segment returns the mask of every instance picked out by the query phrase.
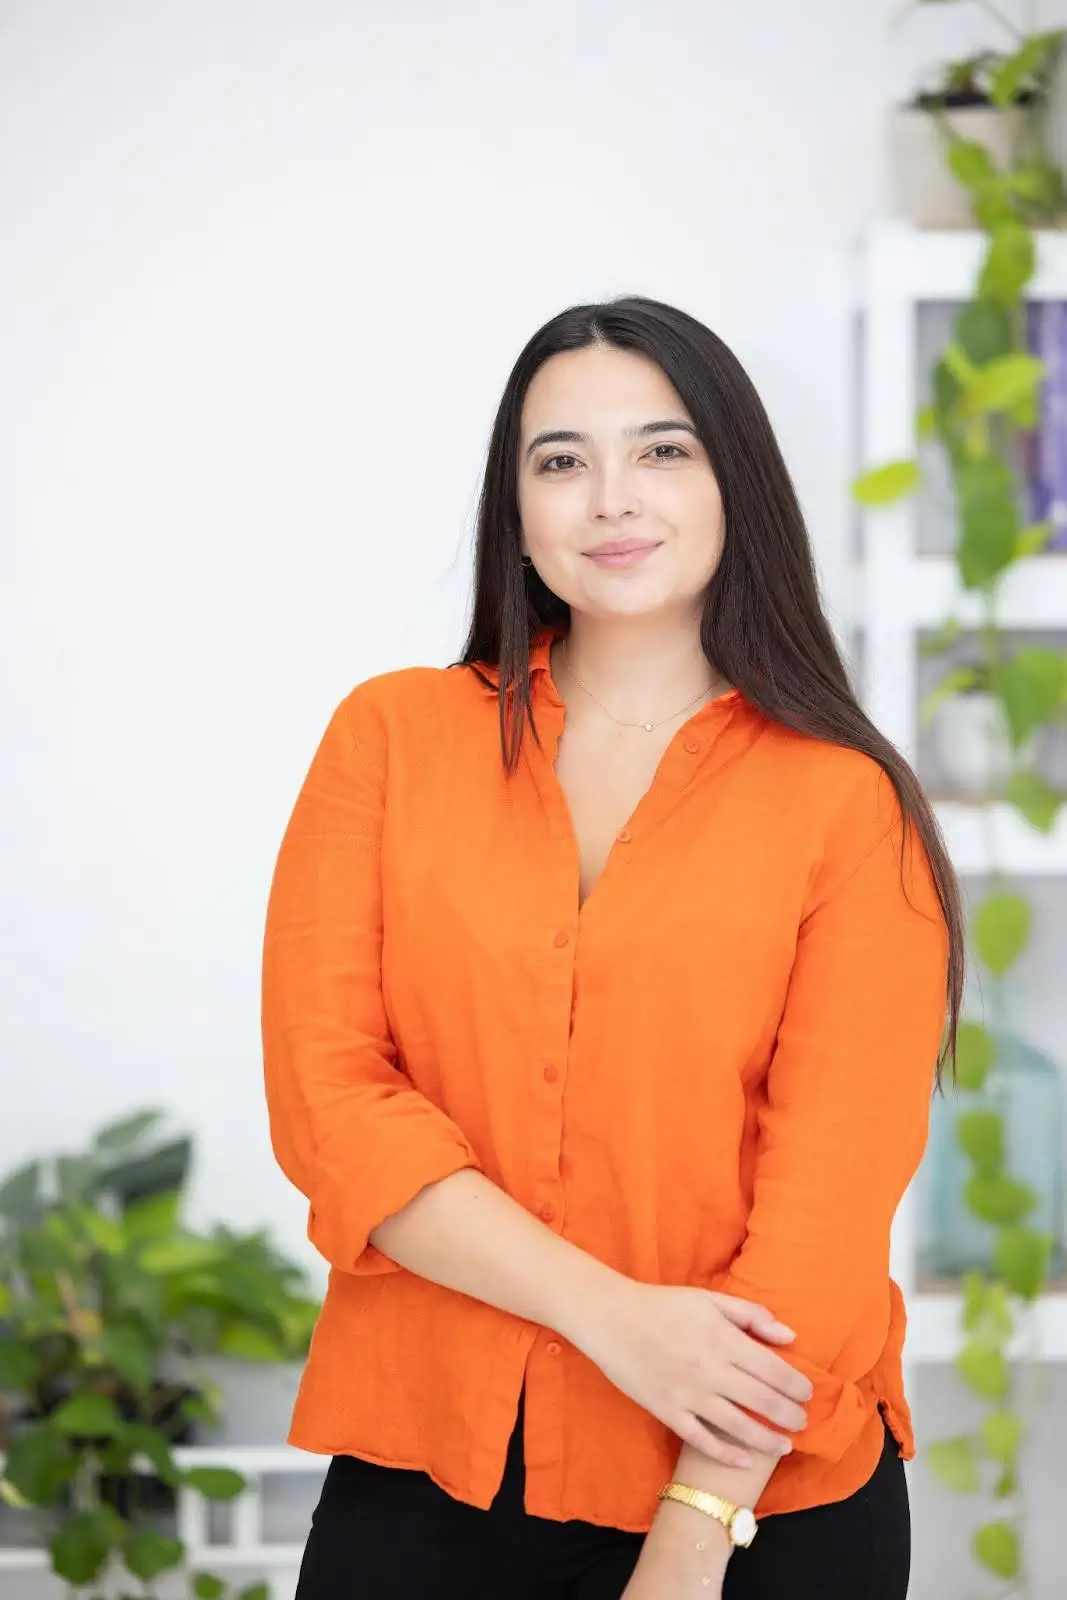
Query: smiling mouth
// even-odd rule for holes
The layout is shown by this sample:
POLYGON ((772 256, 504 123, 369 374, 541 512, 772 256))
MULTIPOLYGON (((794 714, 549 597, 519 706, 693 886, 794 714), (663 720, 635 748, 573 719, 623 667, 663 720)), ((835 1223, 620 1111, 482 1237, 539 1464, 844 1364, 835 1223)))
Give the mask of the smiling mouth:
POLYGON ((587 558, 602 567, 615 568, 632 566, 639 563, 659 548, 660 544, 647 544, 620 550, 595 550, 586 552, 587 558))

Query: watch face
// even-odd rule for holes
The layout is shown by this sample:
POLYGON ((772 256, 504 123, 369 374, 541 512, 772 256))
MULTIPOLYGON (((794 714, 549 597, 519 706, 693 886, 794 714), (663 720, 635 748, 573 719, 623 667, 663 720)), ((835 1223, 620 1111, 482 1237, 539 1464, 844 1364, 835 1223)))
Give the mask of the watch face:
POLYGON ((731 1523, 731 1535, 734 1542, 744 1547, 750 1545, 755 1536, 757 1529, 757 1524, 753 1512, 745 1507, 735 1513, 731 1523))

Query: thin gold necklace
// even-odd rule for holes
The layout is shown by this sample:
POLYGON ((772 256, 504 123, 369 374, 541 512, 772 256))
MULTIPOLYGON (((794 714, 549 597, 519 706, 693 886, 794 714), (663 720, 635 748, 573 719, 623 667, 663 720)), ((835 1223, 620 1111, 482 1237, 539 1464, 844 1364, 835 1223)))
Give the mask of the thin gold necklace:
POLYGON ((578 678, 571 665, 567 653, 567 640, 562 640, 561 645, 561 655, 568 671, 580 688, 595 701, 618 726, 641 728, 648 732, 680 715, 687 710, 706 694, 710 692, 710 688, 702 691, 695 696, 684 706, 677 711, 655 722, 626 722, 614 716, 598 697, 578 678))

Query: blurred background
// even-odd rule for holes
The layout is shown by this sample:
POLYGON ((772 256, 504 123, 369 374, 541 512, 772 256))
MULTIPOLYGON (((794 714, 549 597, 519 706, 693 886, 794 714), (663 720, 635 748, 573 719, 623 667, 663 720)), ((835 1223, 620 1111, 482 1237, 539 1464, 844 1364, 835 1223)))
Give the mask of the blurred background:
POLYGON ((763 395, 806 510, 828 610, 872 716, 920 767, 965 880, 975 957, 961 1094, 935 1107, 931 1149, 894 1232, 894 1271, 913 1307, 907 1365, 921 1454, 911 1468, 918 1600, 1067 1593, 1060 1525, 1067 1486, 1067 1281, 1064 1220, 1067 890, 1067 308, 1062 167, 1067 156, 1066 1, 682 0, 660 10, 628 0, 580 0, 564 10, 425 0, 0 0, 0 130, 3 524, 0 557, 3 818, 0 914, 0 1386, 8 1474, 0 1483, 0 1600, 120 1592, 119 1556, 150 1593, 287 1597, 322 1467, 281 1444, 325 1268, 305 1240, 305 1206, 271 1158, 259 1072, 259 958, 269 874, 296 791, 330 711, 356 681, 398 666, 453 661, 466 631, 474 503, 492 416, 510 365, 535 327, 566 305, 634 291, 679 304, 732 345, 763 395), (111 1474, 89 1494, 86 1440, 111 1474))

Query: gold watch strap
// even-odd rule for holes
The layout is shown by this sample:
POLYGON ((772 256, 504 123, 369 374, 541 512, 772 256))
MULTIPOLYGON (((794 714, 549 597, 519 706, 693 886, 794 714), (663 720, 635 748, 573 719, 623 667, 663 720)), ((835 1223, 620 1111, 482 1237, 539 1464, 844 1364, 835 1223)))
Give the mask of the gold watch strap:
POLYGON ((673 1481, 665 1485, 659 1492, 659 1500, 674 1500, 688 1505, 720 1522, 729 1532, 732 1543, 747 1545, 751 1543, 756 1531, 756 1520, 752 1511, 711 1493, 692 1486, 673 1481))

